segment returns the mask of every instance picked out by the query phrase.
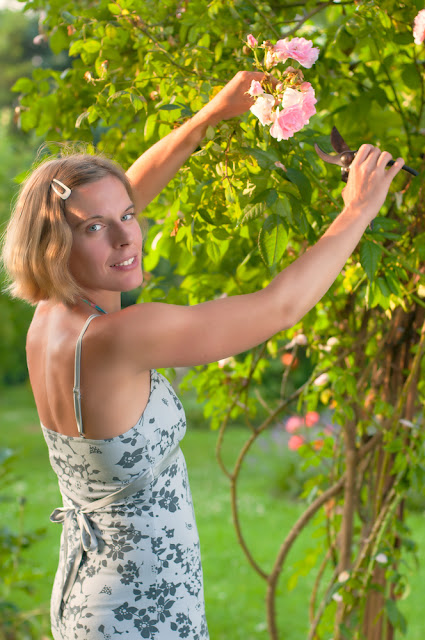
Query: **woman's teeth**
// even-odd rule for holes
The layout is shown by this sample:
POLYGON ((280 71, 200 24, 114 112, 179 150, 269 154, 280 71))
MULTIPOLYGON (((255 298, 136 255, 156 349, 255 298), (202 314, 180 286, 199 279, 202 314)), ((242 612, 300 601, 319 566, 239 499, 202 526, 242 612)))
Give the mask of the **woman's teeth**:
POLYGON ((126 266, 130 265, 134 262, 135 258, 133 257, 123 262, 114 264, 113 266, 126 266))

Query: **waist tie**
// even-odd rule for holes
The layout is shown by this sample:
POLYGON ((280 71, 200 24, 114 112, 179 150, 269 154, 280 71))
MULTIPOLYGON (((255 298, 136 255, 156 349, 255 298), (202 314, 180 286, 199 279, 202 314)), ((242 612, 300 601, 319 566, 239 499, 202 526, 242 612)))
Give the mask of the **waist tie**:
MULTIPOLYGON (((55 523, 62 523, 64 527, 64 566, 66 573, 63 583, 61 597, 59 601, 59 609, 56 613, 61 616, 64 608, 76 579, 81 561, 85 552, 98 550, 101 539, 94 530, 87 514, 99 510, 134 494, 144 489, 150 484, 168 467, 175 461, 181 449, 177 444, 162 461, 118 490, 99 499, 80 505, 56 508, 52 513, 49 519, 55 523), (68 558, 68 543, 69 527, 73 522, 77 524, 80 534, 77 546, 68 558)), ((63 490, 66 496, 75 503, 75 500, 67 491, 63 490)))

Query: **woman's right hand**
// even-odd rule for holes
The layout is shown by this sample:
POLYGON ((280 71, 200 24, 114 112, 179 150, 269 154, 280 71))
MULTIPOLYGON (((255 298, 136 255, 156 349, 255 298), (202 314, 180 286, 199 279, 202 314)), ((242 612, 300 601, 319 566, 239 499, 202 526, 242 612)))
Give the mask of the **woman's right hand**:
POLYGON ((361 211, 369 223, 376 217, 386 198, 391 182, 401 169, 404 163, 403 158, 398 158, 392 167, 386 169, 388 163, 392 158, 390 153, 368 144, 364 144, 359 149, 350 167, 348 182, 342 193, 346 209, 353 208, 361 211))

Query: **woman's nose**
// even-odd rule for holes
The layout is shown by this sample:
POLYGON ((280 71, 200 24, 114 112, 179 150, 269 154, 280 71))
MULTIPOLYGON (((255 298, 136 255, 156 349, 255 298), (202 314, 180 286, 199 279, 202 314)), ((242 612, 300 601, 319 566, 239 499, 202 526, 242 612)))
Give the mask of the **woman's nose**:
POLYGON ((115 246, 122 246, 126 245, 131 244, 132 240, 132 231, 129 225, 126 226, 122 225, 117 225, 113 232, 113 242, 115 246))

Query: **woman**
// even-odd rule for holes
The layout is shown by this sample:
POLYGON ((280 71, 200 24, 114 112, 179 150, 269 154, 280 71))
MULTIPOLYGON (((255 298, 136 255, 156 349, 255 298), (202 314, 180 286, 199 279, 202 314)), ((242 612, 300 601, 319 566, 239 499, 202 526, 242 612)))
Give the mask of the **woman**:
POLYGON ((220 93, 193 118, 143 154, 126 173, 102 158, 81 155, 49 160, 36 169, 24 185, 7 232, 3 259, 12 279, 12 293, 38 305, 26 340, 29 374, 51 461, 59 480, 64 506, 54 511, 51 520, 64 523, 59 564, 53 588, 51 615, 54 640, 115 638, 119 636, 172 640, 179 638, 207 639, 199 545, 184 459, 178 445, 185 432, 184 410, 170 385, 155 369, 203 364, 245 351, 298 322, 328 290, 385 200, 390 183, 404 163, 399 158, 390 170, 385 170, 391 154, 363 144, 353 163, 344 193, 345 208, 321 239, 262 290, 246 295, 223 298, 190 307, 151 302, 120 310, 120 294, 142 284, 142 235, 135 216, 163 188, 202 139, 208 125, 245 112, 252 102, 245 92, 261 74, 244 72, 237 74, 220 93))

